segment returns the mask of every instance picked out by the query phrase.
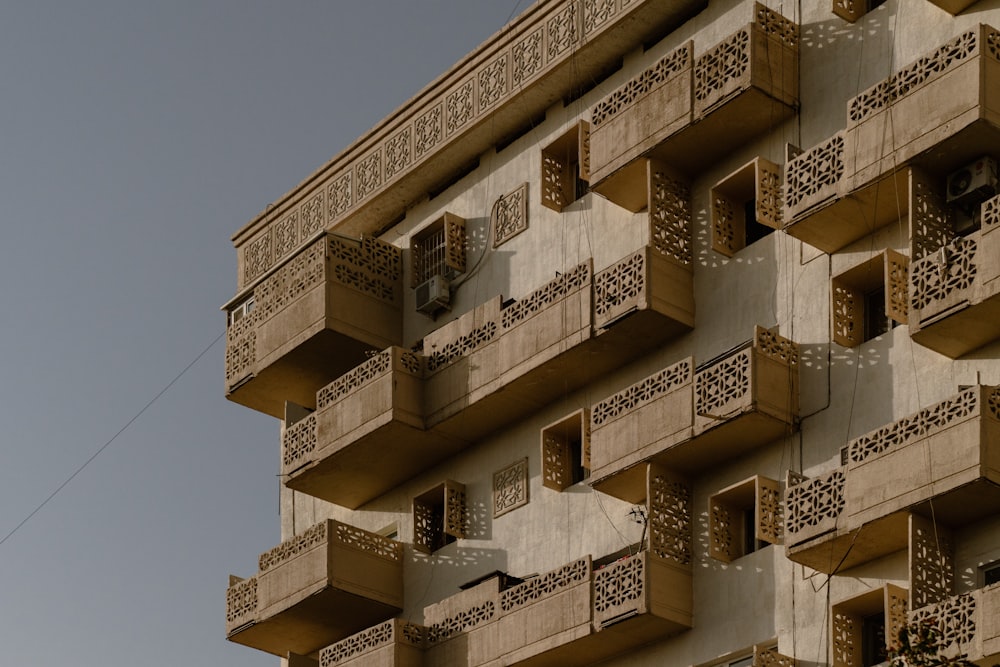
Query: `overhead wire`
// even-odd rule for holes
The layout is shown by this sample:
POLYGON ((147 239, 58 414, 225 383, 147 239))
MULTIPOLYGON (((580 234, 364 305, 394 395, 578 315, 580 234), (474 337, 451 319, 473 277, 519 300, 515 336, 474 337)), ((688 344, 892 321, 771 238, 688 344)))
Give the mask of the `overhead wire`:
POLYGON ((0 547, 24 526, 95 460, 171 388, 220 340, 227 334, 223 331, 197 355, 139 410, 113 435, 60 484, 39 504, 0 540, 0 547))

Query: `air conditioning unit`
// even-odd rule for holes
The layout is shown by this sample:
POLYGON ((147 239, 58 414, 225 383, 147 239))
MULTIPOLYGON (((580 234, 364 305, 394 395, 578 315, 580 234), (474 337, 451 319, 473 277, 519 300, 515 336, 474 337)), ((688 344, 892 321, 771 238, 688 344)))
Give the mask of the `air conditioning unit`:
POLYGON ((416 306, 418 311, 432 316, 439 311, 448 307, 450 303, 450 287, 449 282, 443 275, 436 275, 416 287, 416 306))
POLYGON ((953 204, 981 203, 997 193, 998 175, 997 162, 991 157, 985 156, 947 176, 946 203, 953 204))

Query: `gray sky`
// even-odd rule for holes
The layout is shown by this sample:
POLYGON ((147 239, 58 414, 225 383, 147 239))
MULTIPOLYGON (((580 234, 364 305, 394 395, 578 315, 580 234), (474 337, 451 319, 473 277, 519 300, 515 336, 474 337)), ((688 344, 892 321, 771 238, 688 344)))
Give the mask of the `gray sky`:
MULTIPOLYGON (((0 462, 0 539, 12 529, 125 424, 225 328, 218 307, 235 293, 236 257, 228 237, 242 225, 502 26, 528 0, 299 0, 49 1, 4 2, 0 4, 0 410, 5 427, 0 462)), ((278 424, 223 398, 224 341, 218 341, 209 353, 45 507, 0 547, 0 664, 29 666, 274 666, 276 658, 224 641, 226 575, 250 575, 259 553, 278 543, 278 424)))

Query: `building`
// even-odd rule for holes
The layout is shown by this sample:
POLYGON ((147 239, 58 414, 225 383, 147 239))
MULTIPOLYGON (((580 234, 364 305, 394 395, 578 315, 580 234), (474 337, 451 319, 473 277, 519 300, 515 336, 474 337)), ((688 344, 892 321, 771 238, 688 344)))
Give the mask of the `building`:
POLYGON ((696 665, 872 665, 883 661, 901 626, 923 620, 939 628, 942 647, 991 666, 1000 659, 1000 269, 1000 2, 983 0, 798 0, 541 0, 235 234, 239 291, 227 306, 227 397, 281 420, 282 543, 260 556, 259 572, 231 578, 227 596, 227 637, 301 666, 696 665))

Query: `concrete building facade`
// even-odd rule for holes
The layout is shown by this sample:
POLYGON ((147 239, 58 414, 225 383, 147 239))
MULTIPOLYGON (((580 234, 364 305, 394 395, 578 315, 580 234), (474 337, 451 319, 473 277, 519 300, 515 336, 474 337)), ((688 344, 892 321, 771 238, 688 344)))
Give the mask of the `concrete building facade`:
POLYGON ((1000 660, 1000 41, 1000 2, 993 0, 541 0, 236 233, 238 287, 227 311, 226 392, 229 399, 281 419, 282 543, 260 556, 258 572, 229 578, 226 636, 298 666, 717 665, 866 667, 883 662, 906 624, 926 622, 937 628, 940 648, 990 666, 1000 660))

